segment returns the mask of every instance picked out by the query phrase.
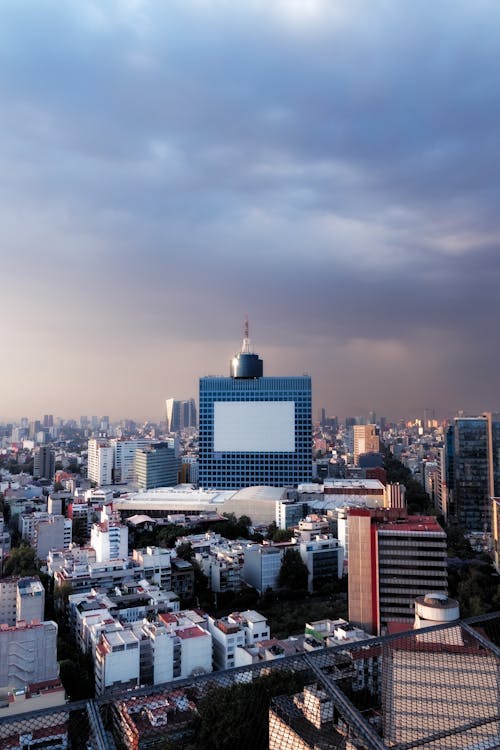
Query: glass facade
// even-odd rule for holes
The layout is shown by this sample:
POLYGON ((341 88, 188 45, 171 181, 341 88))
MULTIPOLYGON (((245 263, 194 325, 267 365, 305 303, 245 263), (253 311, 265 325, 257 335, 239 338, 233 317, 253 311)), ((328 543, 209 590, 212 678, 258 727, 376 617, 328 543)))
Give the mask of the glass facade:
POLYGON ((487 419, 483 417, 477 418, 455 418, 454 441, 454 504, 457 519, 466 531, 481 531, 490 529, 489 486, 488 430, 487 419))
MULTIPOLYGON (((199 418, 199 484, 206 489, 239 489, 243 487, 264 485, 273 486, 291 486, 310 481, 312 473, 312 431, 311 380, 309 376, 295 377, 261 377, 248 379, 244 378, 206 377, 200 379, 199 418), (236 450, 214 451, 215 428, 214 405, 219 402, 291 402, 294 406, 293 433, 291 437, 294 449, 289 451, 275 450, 257 451, 242 451, 236 450)), ((245 425, 235 425, 235 435, 245 431, 245 425)))

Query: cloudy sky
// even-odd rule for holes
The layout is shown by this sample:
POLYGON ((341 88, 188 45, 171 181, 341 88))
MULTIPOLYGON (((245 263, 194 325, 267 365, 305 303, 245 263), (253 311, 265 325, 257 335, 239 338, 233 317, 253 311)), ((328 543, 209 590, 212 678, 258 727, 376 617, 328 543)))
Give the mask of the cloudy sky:
POLYGON ((93 414, 162 418, 164 398, 196 396, 199 375, 227 374, 229 358, 240 345, 243 317, 249 315, 254 348, 264 359, 265 375, 311 373, 315 405, 343 417, 373 409, 390 417, 409 416, 431 406, 441 415, 499 409, 500 151, 500 6, 496 1, 318 0, 3 0, 0 7, 0 246, 1 312, 0 418, 93 414))

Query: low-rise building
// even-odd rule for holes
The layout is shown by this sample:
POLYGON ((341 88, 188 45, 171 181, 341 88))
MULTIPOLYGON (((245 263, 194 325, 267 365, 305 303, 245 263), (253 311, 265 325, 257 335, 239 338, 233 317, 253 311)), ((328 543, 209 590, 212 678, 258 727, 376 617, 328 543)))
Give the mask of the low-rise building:
POLYGON ((189 699, 185 691, 181 690, 172 690, 145 696, 133 696, 114 702, 113 707, 113 722, 116 734, 121 738, 125 748, 129 750, 144 750, 156 747, 164 747, 166 742, 170 746, 183 745, 194 736, 191 728, 197 716, 196 704, 189 699))
POLYGON ((273 699, 269 711, 269 750, 288 750, 293 747, 302 750, 325 748, 341 747, 344 739, 334 723, 335 713, 334 703, 330 695, 316 685, 309 685, 304 688, 303 692, 292 696, 279 696, 273 699))

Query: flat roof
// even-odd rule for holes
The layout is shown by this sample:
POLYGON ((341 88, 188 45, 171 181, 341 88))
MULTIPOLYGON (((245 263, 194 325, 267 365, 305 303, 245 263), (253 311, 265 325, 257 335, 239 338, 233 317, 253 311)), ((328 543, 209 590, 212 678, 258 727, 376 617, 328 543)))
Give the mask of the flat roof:
POLYGON ((437 521, 435 517, 431 516, 409 516, 405 521, 389 521, 378 524, 378 530, 395 532, 399 531, 424 532, 434 532, 445 533, 437 521))

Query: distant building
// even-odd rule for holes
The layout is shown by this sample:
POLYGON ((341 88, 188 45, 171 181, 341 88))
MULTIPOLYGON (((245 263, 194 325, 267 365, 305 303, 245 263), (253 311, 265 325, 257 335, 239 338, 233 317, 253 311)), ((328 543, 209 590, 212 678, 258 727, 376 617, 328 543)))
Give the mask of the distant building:
POLYGON ((22 620, 28 623, 35 621, 41 622, 44 618, 45 590, 38 577, 14 577, 0 579, 0 624, 11 626, 22 620))
POLYGON ((61 515, 53 515, 36 523, 35 539, 33 545, 36 550, 36 555, 39 560, 45 560, 50 549, 68 549, 72 542, 72 521, 61 515))
POLYGON ((98 486, 105 486, 113 484, 113 471, 114 451, 108 442, 100 439, 93 438, 88 441, 88 464, 87 475, 89 480, 93 482, 98 486))
POLYGON ((110 441, 113 449, 113 482, 119 484, 123 484, 135 482, 135 459, 137 450, 146 448, 153 442, 149 439, 138 439, 132 440, 118 439, 114 439, 110 441))
POLYGON ((353 452, 355 465, 359 465, 359 457, 363 454, 374 453, 378 453, 380 447, 379 442, 378 429, 375 424, 370 424, 368 425, 354 425, 353 428, 354 448, 353 452))
POLYGON ((34 478, 53 480, 55 472, 55 451, 51 448, 47 446, 41 446, 35 450, 34 457, 34 461, 33 474, 34 478))
POLYGON ((45 594, 45 590, 38 576, 20 578, 17 583, 16 600, 16 621, 24 621, 27 623, 40 622, 44 621, 45 594))
POLYGON ((166 413, 167 431, 170 433, 178 432, 188 428, 195 428, 197 425, 197 416, 195 400, 193 398, 186 400, 178 400, 171 398, 166 400, 166 413))

